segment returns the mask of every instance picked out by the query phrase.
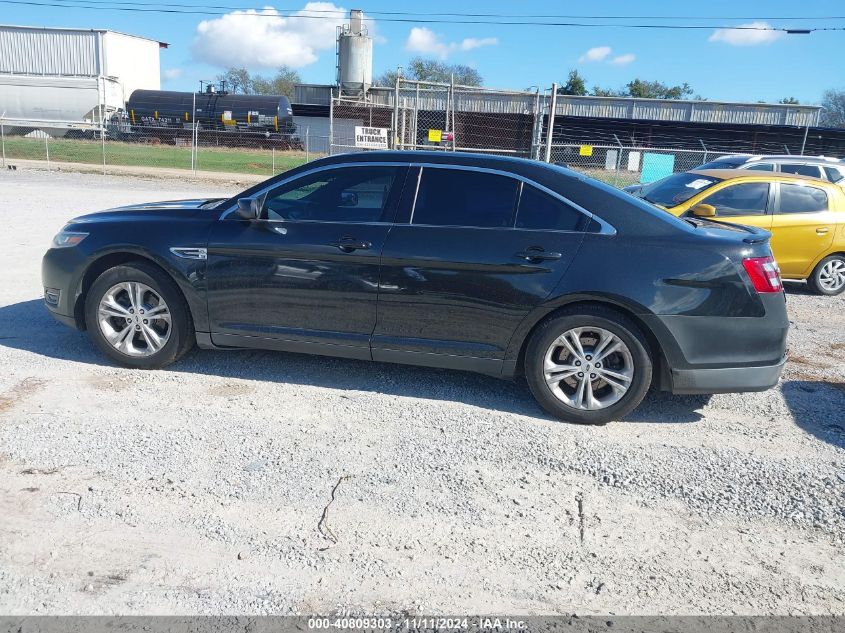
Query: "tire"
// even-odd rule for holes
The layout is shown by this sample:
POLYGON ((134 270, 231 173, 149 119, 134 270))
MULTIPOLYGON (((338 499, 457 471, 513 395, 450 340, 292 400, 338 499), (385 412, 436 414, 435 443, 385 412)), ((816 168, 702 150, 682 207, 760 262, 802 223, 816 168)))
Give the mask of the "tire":
POLYGON ((824 258, 816 267, 808 279, 808 285, 811 290, 817 294, 832 296, 840 294, 845 290, 845 255, 840 254, 836 254, 824 258))
POLYGON ((653 365, 645 336, 631 320, 613 310, 599 306, 584 306, 561 312, 543 323, 533 332, 527 346, 524 361, 526 378, 532 394, 544 410, 556 417, 567 422, 583 424, 602 424, 622 418, 638 406, 651 385, 653 365), (577 336, 583 353, 579 354, 573 339, 575 327, 583 329, 577 336), (552 384, 546 381, 546 368, 552 371, 552 384), (573 372, 582 368, 591 370, 583 372, 584 378, 573 372), (608 350, 616 349, 617 341, 623 345, 606 356, 608 350), (579 406, 579 391, 582 381, 584 385, 579 406), (593 350, 599 348, 599 355, 593 358, 593 350), (562 343, 564 334, 569 345, 562 343), (590 375, 595 376, 595 380, 588 380, 590 375))
POLYGON ((195 345, 195 334, 188 306, 180 290, 173 280, 157 267, 144 262, 130 262, 107 270, 92 283, 85 300, 85 312, 86 328, 94 344, 106 355, 119 364, 130 368, 153 369, 165 367, 185 355, 195 345), (142 319, 149 312, 150 318, 142 319))

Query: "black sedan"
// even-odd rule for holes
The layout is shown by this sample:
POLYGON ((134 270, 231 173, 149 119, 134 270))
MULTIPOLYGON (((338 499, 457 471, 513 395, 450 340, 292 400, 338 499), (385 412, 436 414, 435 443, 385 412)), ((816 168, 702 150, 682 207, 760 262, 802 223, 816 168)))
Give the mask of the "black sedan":
POLYGON ((176 361, 196 344, 203 348, 258 348, 469 370, 508 378, 524 374, 534 396, 547 411, 569 422, 600 423, 626 415, 639 404, 651 384, 677 394, 764 390, 777 383, 784 363, 788 323, 782 286, 765 231, 695 219, 683 220, 596 181, 562 167, 518 159, 437 152, 371 152, 324 158, 277 176, 230 199, 169 202, 132 206, 80 216, 64 226, 42 261, 45 304, 58 320, 89 332, 94 343, 114 361, 133 368, 159 368, 176 361))

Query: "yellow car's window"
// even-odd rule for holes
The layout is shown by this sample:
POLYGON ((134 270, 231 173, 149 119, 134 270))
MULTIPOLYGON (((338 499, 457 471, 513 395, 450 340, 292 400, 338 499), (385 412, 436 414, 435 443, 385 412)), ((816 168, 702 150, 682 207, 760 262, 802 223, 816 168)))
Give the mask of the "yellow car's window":
POLYGON ((751 182, 753 183, 738 183, 724 188, 703 199, 702 203, 712 205, 716 210, 717 216, 733 216, 762 215, 766 213, 769 195, 769 183, 751 182))
POLYGON ((817 187, 786 183, 781 183, 780 188, 780 196, 779 213, 808 213, 824 211, 828 210, 829 205, 827 192, 817 187))

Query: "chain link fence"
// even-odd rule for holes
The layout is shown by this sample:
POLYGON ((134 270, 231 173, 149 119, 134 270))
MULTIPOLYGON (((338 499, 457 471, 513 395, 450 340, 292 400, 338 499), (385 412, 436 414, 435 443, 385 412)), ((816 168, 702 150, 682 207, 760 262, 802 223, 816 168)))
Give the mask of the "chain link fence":
POLYGON ((365 127, 381 129, 386 142, 381 149, 464 151, 518 156, 528 158, 535 157, 538 149, 543 117, 539 91, 502 91, 440 83, 399 79, 394 89, 376 88, 365 97, 333 96, 331 104, 331 153, 378 149, 369 140, 356 138, 355 128, 365 127))
POLYGON ((131 130, 119 127, 76 129, 69 123, 50 122, 53 127, 32 128, 7 119, 0 123, 0 145, 3 168, 15 168, 19 165, 34 165, 50 169, 59 169, 74 166, 110 173, 176 170, 197 173, 213 172, 234 175, 248 174, 265 177, 279 173, 326 154, 329 144, 327 136, 312 135, 307 128, 288 135, 234 131, 204 130, 200 129, 132 126, 131 130))
POLYGON ((721 154, 701 150, 643 147, 633 147, 617 145, 563 144, 552 144, 550 161, 576 170, 615 186, 620 187, 640 182, 643 175, 643 167, 654 156, 661 157, 660 162, 673 172, 688 171, 721 154))
POLYGON ((240 128, 207 130, 197 127, 129 124, 124 118, 103 126, 76 122, 41 124, 0 118, 0 142, 3 168, 29 163, 51 169, 74 165, 109 173, 159 173, 163 170, 186 173, 271 176, 324 155, 375 149, 462 151, 523 157, 562 164, 619 187, 651 179, 655 175, 689 170, 721 155, 735 153, 771 154, 816 153, 824 139, 797 128, 789 132, 739 128, 726 133, 724 127, 699 126, 700 139, 684 131, 673 134, 655 121, 600 119, 556 115, 554 90, 502 91, 444 83, 415 81, 400 78, 393 87, 374 87, 364 95, 353 96, 330 91, 328 121, 324 115, 304 117, 294 133, 263 132, 240 128), (306 121, 321 133, 312 134, 306 121))

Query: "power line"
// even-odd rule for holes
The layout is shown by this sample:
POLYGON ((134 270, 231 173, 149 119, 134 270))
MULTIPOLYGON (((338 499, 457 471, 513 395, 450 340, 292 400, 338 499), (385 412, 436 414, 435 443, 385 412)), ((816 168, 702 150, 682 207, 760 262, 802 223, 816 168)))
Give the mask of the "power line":
MULTIPOLYGON (((673 16, 661 15, 581 15, 535 14, 483 13, 449 12, 383 11, 366 11, 367 15, 399 16, 485 18, 540 19, 544 20, 557 19, 605 19, 610 20, 633 19, 668 20, 750 20, 755 21, 778 20, 844 20, 845 16, 691 16, 677 15, 673 16)), ((258 7, 202 4, 183 4, 167 2, 138 2, 126 0, 59 0, 64 3, 78 3, 102 5, 119 5, 149 7, 154 5, 188 9, 262 12, 269 7, 258 7)), ((304 17, 312 14, 342 17, 348 16, 348 10, 332 9, 281 9, 271 7, 275 13, 285 17, 304 17)))
MULTIPOLYGON (((796 29, 790 29, 781 27, 737 25, 665 24, 621 24, 586 22, 513 21, 507 20, 446 19, 385 17, 380 18, 380 22, 465 24, 470 25, 539 26, 585 28, 614 28, 637 29, 678 30, 711 30, 715 29, 734 30, 790 32, 809 33, 819 31, 845 31, 845 27, 819 27, 796 29)), ((8 4, 45 7, 67 8, 103 11, 108 10, 114 11, 171 14, 200 15, 220 17, 227 14, 216 11, 155 8, 130 6, 118 6, 90 5, 96 0, 80 0, 88 4, 62 4, 58 2, 38 2, 30 0, 0 0, 0 4, 8 4)), ((296 17, 302 19, 330 19, 334 17, 330 15, 302 15, 298 13, 282 16, 276 12, 270 13, 253 13, 255 17, 277 18, 282 17, 296 17)))

